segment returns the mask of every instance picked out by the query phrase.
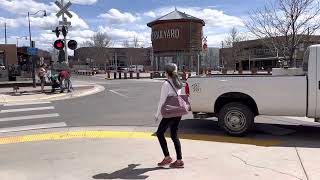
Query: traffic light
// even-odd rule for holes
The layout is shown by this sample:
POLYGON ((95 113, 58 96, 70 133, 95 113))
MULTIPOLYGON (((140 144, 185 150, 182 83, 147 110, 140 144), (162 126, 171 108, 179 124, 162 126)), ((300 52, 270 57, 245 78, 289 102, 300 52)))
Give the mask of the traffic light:
POLYGON ((67 35, 67 31, 68 31, 66 26, 62 26, 62 33, 65 38, 67 35))
POLYGON ((65 48, 65 42, 64 44, 63 40, 59 40, 61 39, 57 40, 54 42, 54 48, 58 49, 59 50, 63 50, 64 46, 65 48))
POLYGON ((60 32, 59 27, 55 27, 57 28, 51 32, 54 32, 56 35, 58 39, 60 35, 60 32))
POLYGON ((72 50, 78 49, 77 48, 77 41, 73 40, 70 40, 68 43, 68 48, 72 50))

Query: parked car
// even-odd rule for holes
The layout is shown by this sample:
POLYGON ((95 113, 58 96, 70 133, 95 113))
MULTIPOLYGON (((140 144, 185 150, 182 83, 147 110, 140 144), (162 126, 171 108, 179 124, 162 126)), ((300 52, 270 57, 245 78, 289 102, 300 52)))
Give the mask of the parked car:
POLYGON ((219 126, 228 133, 235 136, 240 136, 244 135, 252 129, 254 125, 254 121, 255 117, 260 115, 273 116, 293 116, 314 118, 316 122, 319 122, 320 114, 320 73, 316 73, 320 71, 320 55, 316 52, 320 52, 320 45, 312 45, 306 52, 303 64, 303 68, 290 68, 292 69, 277 68, 272 70, 272 75, 215 75, 204 77, 192 77, 187 80, 186 90, 190 95, 191 108, 195 118, 200 118, 203 114, 206 117, 217 117, 219 126))

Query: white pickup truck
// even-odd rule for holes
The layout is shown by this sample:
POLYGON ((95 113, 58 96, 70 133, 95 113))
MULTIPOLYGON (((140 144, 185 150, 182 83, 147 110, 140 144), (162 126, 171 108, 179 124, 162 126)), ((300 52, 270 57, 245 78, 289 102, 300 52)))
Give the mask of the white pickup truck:
POLYGON ((253 127, 255 117, 259 115, 274 116, 293 116, 314 118, 318 123, 320 116, 320 45, 314 45, 309 47, 305 54, 302 68, 288 69, 272 69, 272 75, 214 75, 203 77, 192 77, 187 80, 186 92, 189 93, 191 108, 196 119, 199 114, 204 114, 208 117, 218 117, 218 123, 228 134, 236 136, 243 136, 253 127))

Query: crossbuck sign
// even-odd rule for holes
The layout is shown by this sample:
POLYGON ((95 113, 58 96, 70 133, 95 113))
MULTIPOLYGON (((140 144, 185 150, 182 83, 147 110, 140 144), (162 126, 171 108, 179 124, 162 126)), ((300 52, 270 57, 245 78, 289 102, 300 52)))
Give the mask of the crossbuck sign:
POLYGON ((55 3, 60 9, 60 11, 55 15, 59 18, 61 15, 65 14, 70 18, 72 18, 72 14, 68 11, 68 8, 73 4, 69 1, 67 4, 63 5, 63 1, 60 3, 59 1, 55 1, 55 3))

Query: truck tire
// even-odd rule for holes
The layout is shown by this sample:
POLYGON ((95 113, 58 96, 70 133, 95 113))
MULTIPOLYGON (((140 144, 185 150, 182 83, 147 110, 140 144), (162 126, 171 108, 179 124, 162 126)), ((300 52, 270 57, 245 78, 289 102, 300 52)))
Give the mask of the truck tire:
POLYGON ((229 135, 236 136, 244 136, 250 131, 253 126, 254 122, 254 114, 250 108, 242 103, 234 102, 235 103, 230 103, 225 105, 220 111, 219 113, 218 120, 219 126, 225 130, 229 135))

